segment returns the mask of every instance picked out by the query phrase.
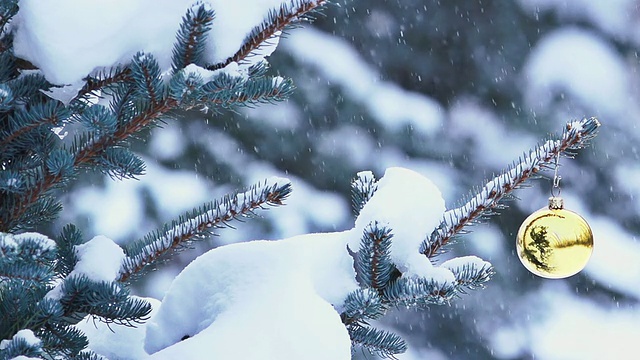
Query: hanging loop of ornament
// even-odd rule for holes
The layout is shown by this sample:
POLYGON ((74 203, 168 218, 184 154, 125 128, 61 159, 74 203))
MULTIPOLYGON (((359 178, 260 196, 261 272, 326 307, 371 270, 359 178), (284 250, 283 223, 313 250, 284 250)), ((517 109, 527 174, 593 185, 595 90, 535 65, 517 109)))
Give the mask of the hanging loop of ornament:
POLYGON ((555 160, 554 175, 553 182, 551 190, 551 193, 552 197, 559 197, 561 192, 560 185, 560 180, 563 178, 558 174, 559 168, 559 162, 560 152, 557 153, 555 160))
POLYGON ((555 279, 565 278, 577 274, 585 267, 593 251, 593 234, 591 228, 584 218, 572 211, 564 209, 564 200, 558 196, 560 192, 558 169, 558 158, 556 158, 556 165, 553 182, 552 193, 547 206, 535 212, 525 219, 518 232, 516 242, 516 248, 517 254, 524 267, 534 274, 544 278, 555 279))

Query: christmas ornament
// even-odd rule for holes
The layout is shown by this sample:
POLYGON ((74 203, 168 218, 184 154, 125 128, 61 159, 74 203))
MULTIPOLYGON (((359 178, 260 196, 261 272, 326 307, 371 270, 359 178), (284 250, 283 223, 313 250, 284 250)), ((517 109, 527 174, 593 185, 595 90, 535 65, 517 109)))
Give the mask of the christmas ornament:
POLYGON ((585 267, 592 253, 593 247, 593 235, 590 227, 583 217, 574 212, 564 209, 563 198, 554 195, 553 189, 559 190, 559 182, 560 178, 557 174, 557 163, 554 178, 554 184, 548 206, 535 212, 525 219, 518 232, 516 246, 518 256, 525 267, 532 273, 541 277, 553 279, 565 278, 576 274, 585 267))

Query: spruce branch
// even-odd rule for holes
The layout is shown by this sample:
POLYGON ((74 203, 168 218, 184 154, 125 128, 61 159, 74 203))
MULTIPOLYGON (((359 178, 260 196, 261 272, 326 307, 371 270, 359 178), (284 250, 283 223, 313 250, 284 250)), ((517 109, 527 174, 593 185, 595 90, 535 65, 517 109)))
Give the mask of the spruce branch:
MULTIPOLYGON (((142 173, 143 169, 139 160, 133 156, 121 153, 114 157, 112 148, 122 146, 142 130, 154 124, 168 113, 179 108, 201 107, 205 109, 226 108, 236 104, 248 105, 282 100, 292 92, 293 86, 290 80, 278 77, 272 78, 260 76, 242 80, 228 81, 221 86, 214 81, 194 87, 187 83, 192 80, 179 72, 169 81, 169 86, 165 87, 158 64, 151 55, 138 53, 127 67, 118 67, 96 76, 86 78, 86 83, 68 107, 75 112, 73 119, 88 125, 90 132, 81 136, 77 136, 70 153, 60 151, 46 164, 36 163, 28 176, 10 177, 8 173, 0 175, 0 180, 6 179, 7 183, 0 184, 0 188, 10 190, 0 194, 3 214, 0 218, 0 231, 9 232, 27 228, 56 216, 62 207, 50 197, 53 190, 62 186, 79 170, 107 165, 106 173, 116 177, 134 177, 142 173), (98 90, 111 92, 111 112, 91 111, 92 105, 85 101, 90 94, 96 95, 98 90), (25 189, 15 188, 15 184, 24 184, 25 189), (186 93, 192 92, 195 96, 182 97, 186 93), (84 110, 90 112, 83 117, 84 110)), ((327 1, 293 0, 289 5, 284 5, 254 30, 232 61, 243 59, 272 36, 294 22, 308 18, 307 13, 316 9, 327 1)), ((52 87, 41 74, 28 74, 19 76, 5 83, 12 92, 5 100, 17 105, 30 103, 35 104, 46 101, 46 96, 41 91, 52 87)), ((11 146, 24 134, 28 134, 32 127, 27 126, 22 131, 12 132, 2 137, 0 148, 11 146)), ((55 136, 49 131, 41 131, 46 140, 37 142, 49 144, 49 148, 36 149, 42 154, 49 154, 55 145, 55 136)), ((209 14, 205 11, 201 30, 204 35, 209 14)), ((34 161, 35 157, 21 156, 22 164, 34 161)), ((55 124, 47 123, 40 127, 51 128, 55 124)), ((7 166, 8 172, 21 170, 7 166)), ((257 73, 261 70, 257 66, 252 72, 257 73)), ((197 35, 197 29, 188 36, 197 35)), ((41 126, 33 125, 36 130, 41 126)))
POLYGON ((208 70, 214 70, 221 69, 233 62, 240 63, 265 44, 271 39, 279 34, 287 28, 300 21, 310 19, 310 13, 326 3, 326 0, 291 0, 289 4, 282 4, 278 10, 272 10, 267 17, 267 19, 253 29, 244 41, 241 47, 234 55, 219 63, 208 66, 208 70))
POLYGON ((26 358, 40 358, 43 354, 42 341, 30 342, 24 337, 26 335, 31 337, 36 336, 29 330, 22 330, 22 334, 17 334, 9 340, 3 340, 2 348, 0 350, 0 360, 7 360, 21 357, 26 358))
POLYGON ((18 235, 0 233, 0 284, 6 280, 11 279, 25 281, 38 282, 44 285, 53 279, 53 263, 56 257, 56 249, 52 242, 47 238, 30 233, 26 233, 18 235))
POLYGON ((59 236, 54 239, 56 243, 58 260, 56 262, 55 269, 56 273, 63 277, 65 277, 71 273, 78 262, 78 258, 74 247, 83 243, 83 239, 81 231, 73 224, 69 224, 64 226, 59 236))
POLYGON ((360 171, 351 182, 351 193, 352 205, 356 218, 364 206, 373 195, 377 189, 376 180, 372 172, 370 171, 360 171))
POLYGON ((116 114, 106 107, 101 105, 96 104, 83 111, 78 118, 78 122, 84 126, 91 134, 100 135, 105 135, 112 134, 117 129, 118 121, 116 114))
POLYGON ((14 106, 19 104, 24 105, 28 104, 33 105, 42 102, 50 101, 52 100, 41 91, 48 91, 54 86, 49 83, 43 75, 39 73, 27 73, 21 75, 6 82, 6 85, 11 89, 14 106))
MULTIPOLYGON (((222 108, 226 109, 236 105, 241 105, 248 106, 259 103, 272 103, 286 99, 292 92, 294 88, 293 84, 291 80, 278 77, 266 77, 248 78, 232 76, 225 73, 221 73, 202 86, 199 91, 196 91, 196 101, 189 106, 184 107, 188 109, 195 107, 213 109, 222 108)), ((197 78, 192 78, 189 80, 197 82, 197 78)), ((185 81, 190 78, 184 78, 185 81)))
MULTIPOLYGON (((5 0, 0 3, 0 37, 6 31, 5 27, 8 23, 11 18, 18 12, 18 0, 5 0)), ((0 48, 0 51, 4 51, 4 48, 0 48)))
POLYGON ((149 303, 141 299, 130 297, 128 289, 117 282, 93 281, 83 275, 66 277, 62 284, 59 302, 64 310, 64 316, 73 322, 79 321, 89 314, 100 317, 103 322, 130 326, 147 320, 152 308, 149 303))
POLYGON ((440 224, 422 243, 420 247, 420 252, 428 257, 432 257, 457 234, 462 233, 466 227, 484 216, 491 215, 493 210, 500 209, 502 200, 514 190, 520 187, 530 178, 543 169, 555 167, 554 161, 558 156, 563 155, 570 157, 574 156, 573 151, 583 148, 596 136, 600 123, 593 117, 567 123, 561 136, 556 140, 548 140, 543 144, 526 154, 502 173, 485 184, 477 193, 460 207, 446 211, 440 224))
POLYGON ((355 263, 355 268, 363 287, 372 288, 382 293, 392 279, 392 274, 396 269, 392 262, 390 256, 392 240, 393 236, 390 229, 385 227, 379 227, 377 221, 370 224, 364 229, 360 246, 355 263))
POLYGON ((72 114, 62 104, 56 101, 47 101, 47 102, 34 105, 28 108, 19 109, 9 116, 7 120, 6 125, 0 132, 0 159, 4 160, 14 154, 9 151, 9 145, 15 142, 16 139, 39 127, 44 126, 50 127, 55 126, 61 126, 63 122, 69 118, 72 114))
POLYGON ((205 45, 207 38, 207 34, 215 17, 214 11, 204 4, 197 4, 197 9, 195 6, 189 9, 183 19, 179 30, 176 36, 177 40, 174 46, 172 54, 172 68, 174 73, 188 65, 193 63, 199 66, 205 66, 203 56, 205 49, 205 45))
POLYGON ((482 260, 474 256, 466 256, 452 259, 444 262, 440 267, 449 269, 455 275, 455 288, 456 294, 465 294, 467 290, 474 290, 479 288, 483 288, 485 283, 488 282, 495 273, 492 265, 488 262, 482 260))
POLYGON ((352 347, 361 347, 373 354, 380 356, 378 357, 395 359, 396 354, 404 353, 407 349, 407 346, 404 340, 399 336, 391 332, 369 327, 357 325, 346 326, 352 342, 352 347))
POLYGON ((433 279, 417 277, 400 277, 391 283, 384 291, 383 298, 395 307, 400 307, 424 309, 431 305, 442 305, 448 303, 456 293, 456 285, 448 282, 439 282, 433 279))
POLYGON ((73 326, 60 322, 51 322, 44 325, 42 330, 37 331, 36 333, 42 341, 43 345, 43 351, 48 354, 50 358, 73 358, 82 350, 88 346, 88 339, 80 330, 73 326))
POLYGON ((114 67, 94 75, 88 76, 84 78, 85 84, 78 92, 78 93, 74 98, 71 103, 76 103, 81 100, 86 100, 89 95, 97 95, 98 91, 108 91, 110 88, 119 84, 126 83, 131 81, 131 70, 129 67, 119 66, 114 67))
MULTIPOLYGON (((150 125, 164 114, 176 108, 176 101, 168 98, 151 106, 120 126, 111 136, 104 136, 88 141, 82 146, 74 147, 74 157, 73 168, 89 168, 100 161, 107 149, 121 143, 150 125)), ((64 177, 61 173, 55 174, 47 171, 30 187, 30 191, 26 192, 18 198, 10 214, 0 220, 0 230, 9 232, 24 227, 29 222, 25 215, 31 213, 37 213, 39 200, 43 198, 62 181, 64 177)), ((37 217, 38 222, 44 221, 37 217)))
POLYGON ((122 147, 113 147, 106 149, 102 156, 98 161, 102 166, 103 172, 115 179, 126 179, 130 178, 135 179, 140 175, 144 174, 146 167, 143 160, 127 149, 122 147))
POLYGON ((89 350, 84 350, 75 356, 70 357, 70 360, 109 360, 109 359, 101 355, 95 353, 89 350))
POLYGON ((137 98, 139 98, 150 101, 152 105, 157 105, 161 100, 163 96, 163 86, 160 67, 154 57, 140 52, 135 55, 129 67, 131 70, 131 75, 133 82, 133 90, 137 98))
POLYGON ((244 105, 251 105, 259 103, 272 103, 286 99, 290 96, 294 88, 292 81, 290 79, 286 79, 279 77, 259 77, 257 78, 249 78, 243 85, 241 92, 231 99, 232 103, 236 103, 238 102, 244 105))
POLYGON ((367 324, 368 320, 371 320, 379 318, 385 314, 387 310, 387 306, 376 290, 368 288, 362 288, 352 292, 346 297, 344 305, 344 310, 341 314, 341 320, 345 325, 358 324, 367 324))
POLYGON ((291 192, 291 184, 287 181, 280 179, 271 183, 267 181, 254 185, 246 191, 232 196, 226 196, 187 213, 163 228, 149 234, 142 239, 131 244, 124 249, 127 256, 122 266, 119 281, 126 281, 149 265, 157 261, 173 251, 179 250, 195 240, 201 239, 211 234, 211 230, 227 226, 230 221, 237 220, 253 215, 256 210, 269 206, 281 205, 291 192))

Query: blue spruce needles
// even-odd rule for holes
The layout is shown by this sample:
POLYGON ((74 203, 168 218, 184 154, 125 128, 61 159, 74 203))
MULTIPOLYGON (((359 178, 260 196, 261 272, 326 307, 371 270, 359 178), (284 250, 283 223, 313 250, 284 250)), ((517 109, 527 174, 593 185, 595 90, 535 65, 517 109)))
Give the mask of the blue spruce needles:
MULTIPOLYGON (((62 189, 86 170, 101 172, 119 180, 139 177, 145 173, 144 161, 129 149, 130 142, 144 131, 169 119, 178 110, 198 109, 216 112, 235 107, 285 100, 293 90, 291 80, 267 75, 267 65, 259 61, 243 72, 235 72, 216 64, 207 63, 205 52, 208 36, 216 15, 209 5, 197 3, 187 9, 176 35, 171 60, 171 69, 162 69, 154 53, 139 52, 127 63, 117 64, 85 76, 83 85, 65 101, 52 100, 46 93, 60 87, 50 83, 34 65, 15 56, 13 28, 8 24, 18 11, 18 1, 3 1, 0 5, 0 319, 0 339, 4 339, 0 355, 0 360, 23 356, 54 358, 99 359, 99 355, 87 350, 88 338, 73 325, 88 316, 110 324, 134 325, 146 320, 152 308, 148 302, 130 295, 126 281, 169 255, 235 220, 249 217, 264 206, 281 206, 291 191, 288 181, 264 182, 199 207, 124 249, 102 238, 100 246, 122 255, 122 261, 114 264, 112 277, 90 278, 81 270, 88 265, 80 250, 100 243, 96 239, 86 242, 78 228, 68 224, 54 240, 36 233, 17 233, 40 226, 57 217, 62 209, 56 190, 62 189), (206 67, 220 69, 216 73, 206 67), (70 137, 61 136, 70 131, 70 137)), ((265 22, 254 30, 232 60, 249 64, 248 58, 257 49, 322 5, 325 1, 295 1, 271 12, 265 22)))

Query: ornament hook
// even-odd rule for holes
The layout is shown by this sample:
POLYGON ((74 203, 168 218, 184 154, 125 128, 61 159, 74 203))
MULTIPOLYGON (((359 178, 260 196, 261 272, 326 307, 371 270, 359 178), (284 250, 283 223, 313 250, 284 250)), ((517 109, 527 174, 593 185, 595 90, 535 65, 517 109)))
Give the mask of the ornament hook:
POLYGON ((558 176, 559 162, 560 152, 558 152, 556 156, 553 183, 551 190, 551 193, 552 197, 557 197, 560 195, 561 191, 560 185, 560 181, 562 178, 559 174, 558 176))

